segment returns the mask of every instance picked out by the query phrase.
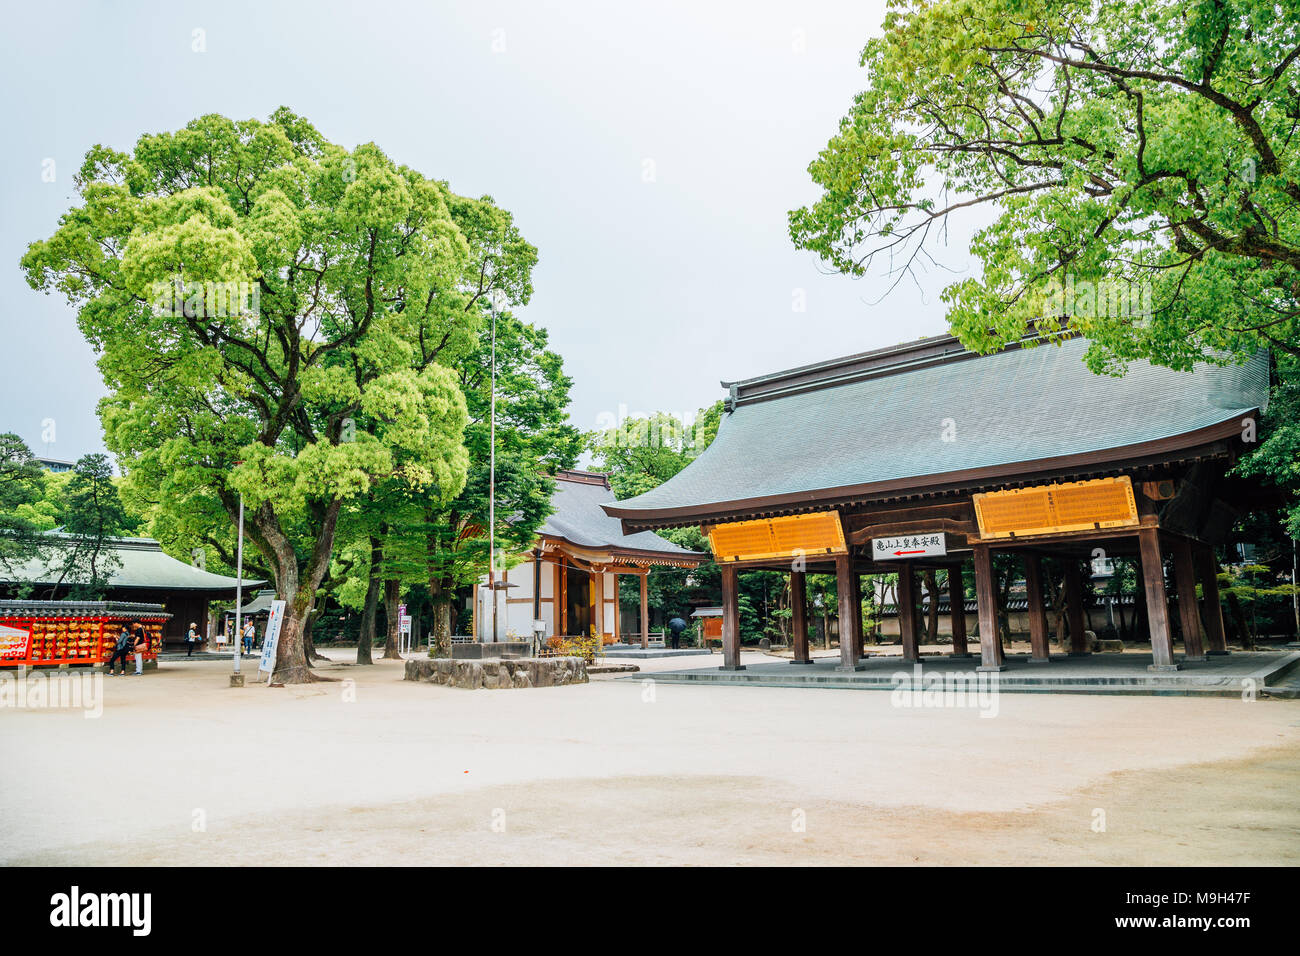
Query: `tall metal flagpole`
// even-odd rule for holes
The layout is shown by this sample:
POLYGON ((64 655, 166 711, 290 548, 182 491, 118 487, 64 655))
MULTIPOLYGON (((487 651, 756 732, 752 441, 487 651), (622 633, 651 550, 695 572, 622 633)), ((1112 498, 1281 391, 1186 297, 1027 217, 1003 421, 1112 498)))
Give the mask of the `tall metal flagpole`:
POLYGON ((494 542, 495 520, 495 394, 496 372, 496 303, 490 299, 490 306, 492 326, 491 333, 491 376, 490 399, 490 483, 489 506, 489 586, 492 605, 492 642, 498 642, 497 606, 495 572, 495 546, 494 542))
POLYGON ((234 651, 233 660, 233 675, 240 675, 241 635, 240 627, 242 603, 242 557, 244 529, 244 503, 241 491, 239 502, 239 515, 237 539, 237 585, 235 619, 235 630, 233 644, 234 651))

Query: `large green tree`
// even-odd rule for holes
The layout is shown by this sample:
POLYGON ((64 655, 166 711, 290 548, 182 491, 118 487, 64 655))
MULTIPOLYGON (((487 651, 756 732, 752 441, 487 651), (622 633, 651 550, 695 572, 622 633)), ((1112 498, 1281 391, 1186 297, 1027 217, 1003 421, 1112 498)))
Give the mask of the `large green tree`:
POLYGON ((977 232, 971 248, 983 268, 944 290, 952 330, 972 349, 991 351, 1034 330, 1082 332, 1092 339, 1087 362, 1094 370, 1118 371, 1135 357, 1181 369, 1207 357, 1231 361, 1265 347, 1300 356, 1300 137, 1300 2, 1285 0, 891 0, 882 36, 868 41, 862 55, 867 85, 810 171, 822 197, 789 216, 792 239, 843 272, 861 276, 878 267, 897 282, 928 260, 948 216, 982 206, 993 221, 977 232))
POLYGON ((462 440, 467 411, 448 361, 474 344, 491 269, 469 276, 470 245, 448 210, 455 201, 446 185, 395 163, 371 143, 350 151, 329 142, 305 120, 282 108, 266 122, 205 115, 178 131, 142 136, 130 153, 94 146, 75 180, 79 199, 50 238, 32 244, 22 261, 31 286, 64 295, 78 308, 78 323, 96 351, 109 394, 100 407, 107 442, 133 483, 145 486, 161 511, 179 513, 197 498, 219 502, 229 521, 238 514, 241 494, 247 510, 247 534, 289 604, 274 673, 276 681, 312 680, 302 632, 330 560, 340 510, 377 481, 391 479, 451 496, 460 493, 468 463, 462 440))

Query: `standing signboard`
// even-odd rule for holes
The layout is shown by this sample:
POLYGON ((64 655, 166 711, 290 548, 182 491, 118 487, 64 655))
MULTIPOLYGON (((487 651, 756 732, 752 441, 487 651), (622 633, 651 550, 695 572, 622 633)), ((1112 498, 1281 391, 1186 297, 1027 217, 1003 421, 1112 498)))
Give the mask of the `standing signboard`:
POLYGON ((269 684, 274 668, 279 635, 283 621, 286 606, 286 602, 282 600, 272 600, 270 606, 269 616, 263 639, 262 655, 258 668, 258 672, 267 671, 267 683, 269 684))

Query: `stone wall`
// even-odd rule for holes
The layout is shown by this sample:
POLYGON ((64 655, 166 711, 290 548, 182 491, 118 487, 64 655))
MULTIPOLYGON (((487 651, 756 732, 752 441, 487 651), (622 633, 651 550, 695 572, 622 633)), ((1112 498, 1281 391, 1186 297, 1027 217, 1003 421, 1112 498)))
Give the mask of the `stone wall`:
POLYGON ((456 660, 443 658, 407 660, 405 666, 405 680, 424 681, 467 689, 497 689, 560 686, 570 684, 588 683, 585 661, 577 657, 469 660, 456 660))

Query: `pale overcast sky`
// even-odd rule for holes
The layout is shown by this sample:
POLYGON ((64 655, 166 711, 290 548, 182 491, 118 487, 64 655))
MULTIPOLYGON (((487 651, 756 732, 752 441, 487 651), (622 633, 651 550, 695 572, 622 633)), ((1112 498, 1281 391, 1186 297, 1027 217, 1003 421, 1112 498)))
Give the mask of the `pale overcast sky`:
MULTIPOLYGON (((787 211, 816 197, 805 171, 865 82, 857 57, 866 39, 880 31, 884 2, 713 3, 656 1, 643 3, 255 3, 42 2, 8 8, 0 49, 6 143, 0 151, 0 430, 18 431, 40 455, 70 459, 103 447, 94 405, 104 389, 68 305, 27 288, 17 264, 28 242, 48 235, 72 199, 72 174, 92 143, 130 150, 140 133, 177 129, 204 112, 263 119, 282 103, 310 119, 329 140, 350 147, 373 140, 395 160, 447 181, 462 195, 494 195, 540 252, 533 298, 522 317, 547 329, 574 382, 570 417, 582 429, 594 428, 602 413, 691 412, 721 396, 718 383, 945 331, 939 291, 954 276, 939 272, 880 301, 886 282, 829 275, 812 255, 794 250, 787 233, 787 211), (55 421, 55 442, 41 440, 44 419, 55 421), (41 180, 46 159, 55 161, 55 182, 41 180), (207 49, 195 52, 197 29, 207 49)), ((969 268, 966 234, 954 228, 940 259, 958 272, 969 268)))

